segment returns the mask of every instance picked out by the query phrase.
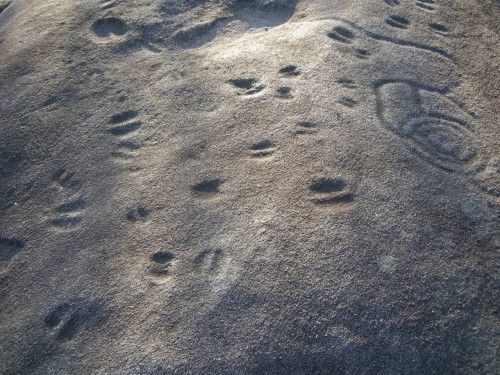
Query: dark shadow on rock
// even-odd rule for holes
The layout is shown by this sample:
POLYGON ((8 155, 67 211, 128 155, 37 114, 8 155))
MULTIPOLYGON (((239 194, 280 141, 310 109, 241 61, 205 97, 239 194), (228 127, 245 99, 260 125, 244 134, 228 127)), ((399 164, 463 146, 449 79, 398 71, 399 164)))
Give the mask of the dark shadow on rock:
POLYGON ((174 16, 184 12, 195 8, 198 6, 205 4, 208 0, 166 0, 160 7, 160 12, 166 15, 170 16, 174 16))
POLYGON ((236 18, 255 28, 264 27, 274 27, 287 22, 293 15, 298 1, 294 0, 289 1, 285 0, 227 0, 226 4, 236 18))
POLYGON ((174 34, 174 41, 179 45, 186 49, 197 48, 213 40, 216 36, 218 31, 228 24, 228 18, 218 18, 212 21, 198 23, 188 27, 184 28, 178 31, 174 34))

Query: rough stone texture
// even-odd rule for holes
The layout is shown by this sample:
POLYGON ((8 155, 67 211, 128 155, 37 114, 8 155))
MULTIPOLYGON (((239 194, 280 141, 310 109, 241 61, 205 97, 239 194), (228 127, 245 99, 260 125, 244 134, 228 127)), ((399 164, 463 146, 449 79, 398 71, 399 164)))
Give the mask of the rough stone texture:
POLYGON ((112 0, 108 1, 18 0, 0 2, 0 333, 0 374, 496 374, 499 370, 498 278, 499 148, 499 4, 492 0, 112 0))

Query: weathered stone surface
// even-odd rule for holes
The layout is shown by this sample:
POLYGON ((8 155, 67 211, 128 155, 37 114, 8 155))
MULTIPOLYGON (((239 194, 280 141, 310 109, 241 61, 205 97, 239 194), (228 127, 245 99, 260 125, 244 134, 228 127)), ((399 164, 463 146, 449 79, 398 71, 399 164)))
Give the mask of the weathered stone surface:
POLYGON ((108 0, 16 0, 0 2, 0 374, 498 374, 498 298, 499 116, 498 87, 499 3, 486 0, 301 0, 108 0))

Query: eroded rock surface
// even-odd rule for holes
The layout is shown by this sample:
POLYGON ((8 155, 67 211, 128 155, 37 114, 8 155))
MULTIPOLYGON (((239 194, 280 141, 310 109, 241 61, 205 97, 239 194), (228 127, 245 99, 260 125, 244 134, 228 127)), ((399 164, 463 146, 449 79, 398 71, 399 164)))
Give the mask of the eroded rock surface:
POLYGON ((498 372, 498 212, 499 202, 498 3, 486 0, 310 0, 100 0, 71 2, 64 0, 0 0, 0 374, 493 374, 498 372))

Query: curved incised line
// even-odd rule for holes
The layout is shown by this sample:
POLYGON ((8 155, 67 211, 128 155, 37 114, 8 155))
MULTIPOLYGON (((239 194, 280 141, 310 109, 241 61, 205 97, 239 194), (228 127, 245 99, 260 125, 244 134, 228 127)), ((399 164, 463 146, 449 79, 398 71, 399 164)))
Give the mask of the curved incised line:
POLYGON ((421 43, 403 39, 396 38, 379 34, 361 27, 354 23, 350 21, 340 18, 331 18, 331 19, 340 21, 345 23, 360 31, 368 37, 377 40, 385 42, 391 43, 402 46, 411 47, 434 53, 438 54, 443 57, 452 61, 454 61, 454 57, 449 53, 443 49, 439 47, 432 46, 421 43))

